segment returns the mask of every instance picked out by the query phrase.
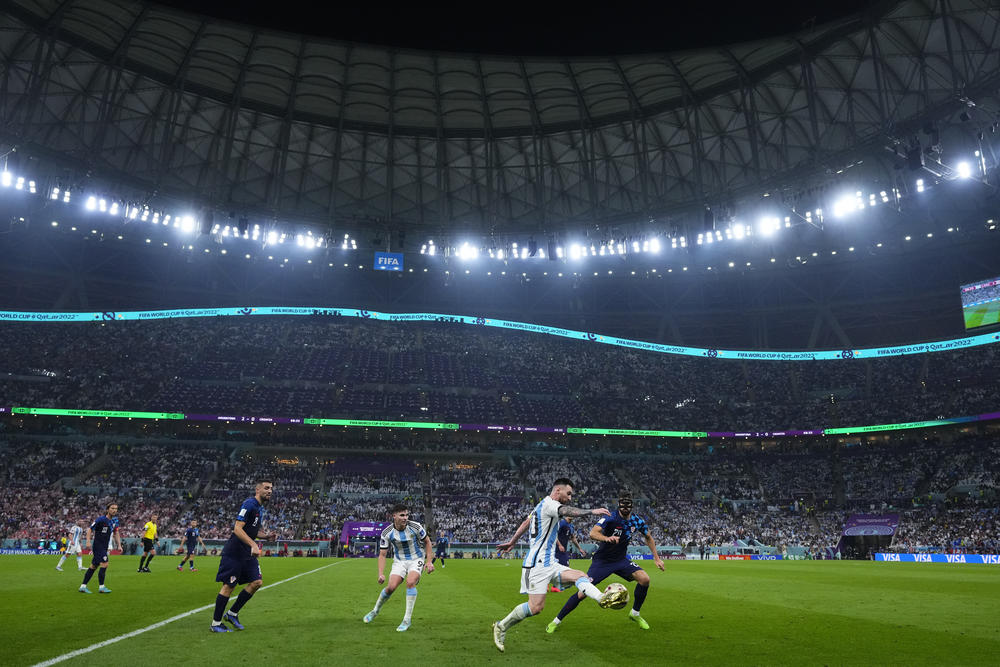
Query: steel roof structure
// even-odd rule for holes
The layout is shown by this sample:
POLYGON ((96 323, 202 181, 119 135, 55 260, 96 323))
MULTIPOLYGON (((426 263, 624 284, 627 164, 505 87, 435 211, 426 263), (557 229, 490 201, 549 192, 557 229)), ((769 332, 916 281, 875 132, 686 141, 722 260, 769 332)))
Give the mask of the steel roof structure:
POLYGON ((1000 8, 991 0, 903 0, 878 4, 865 13, 776 39, 687 52, 612 57, 560 59, 420 52, 331 41, 225 22, 142 2, 122 0, 0 0, 0 92, 1 142, 66 173, 225 209, 337 227, 376 227, 417 236, 452 229, 487 234, 520 231, 550 233, 589 225, 649 219, 802 179, 858 155, 886 154, 886 143, 932 120, 960 130, 959 114, 1000 108, 1000 8))

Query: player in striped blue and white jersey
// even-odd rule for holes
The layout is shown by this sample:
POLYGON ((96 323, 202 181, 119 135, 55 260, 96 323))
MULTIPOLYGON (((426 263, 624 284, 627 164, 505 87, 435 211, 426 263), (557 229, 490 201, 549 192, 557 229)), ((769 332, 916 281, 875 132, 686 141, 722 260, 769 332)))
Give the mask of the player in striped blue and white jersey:
POLYGON ((409 628, 417 595, 416 587, 424 570, 428 573, 434 572, 434 566, 427 558, 431 553, 431 541, 425 529, 420 523, 409 520, 409 510, 405 505, 397 504, 392 509, 390 513, 392 521, 383 531, 380 537, 378 563, 378 584, 386 583, 385 570, 387 554, 392 550, 393 563, 387 585, 380 593, 373 608, 363 619, 365 623, 370 623, 379 613, 383 605, 402 582, 406 581, 406 609, 402 623, 397 627, 397 631, 404 632, 409 628))
POLYGON ((81 542, 83 531, 81 524, 81 520, 78 519, 70 528, 67 540, 66 549, 60 559, 58 564, 55 569, 62 572, 62 565, 69 556, 76 555, 78 567, 78 572, 84 569, 82 565, 81 542))
POLYGON ((598 602, 603 609, 611 600, 596 588, 585 573, 559 563, 555 555, 559 521, 563 517, 592 516, 610 516, 608 508, 583 509, 565 505, 573 496, 573 484, 568 478, 558 478, 554 483, 550 494, 535 506, 531 513, 520 525, 512 538, 498 547, 501 553, 509 552, 525 532, 530 530, 528 551, 522 563, 521 588, 520 593, 528 595, 528 602, 518 605, 503 619, 493 624, 493 637, 495 645, 502 653, 505 649, 505 634, 508 629, 526 618, 538 614, 543 610, 549 583, 554 580, 561 585, 563 581, 573 581, 580 592, 598 602))

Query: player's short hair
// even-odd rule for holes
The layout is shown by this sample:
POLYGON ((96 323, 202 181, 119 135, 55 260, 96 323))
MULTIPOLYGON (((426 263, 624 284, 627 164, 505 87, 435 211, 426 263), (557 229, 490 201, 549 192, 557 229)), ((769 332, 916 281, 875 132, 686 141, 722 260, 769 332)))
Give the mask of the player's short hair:
POLYGON ((116 506, 119 504, 115 501, 113 501, 106 504, 106 511, 110 509, 111 506, 116 506))
POLYGON ((619 489, 618 495, 619 499, 626 499, 624 498, 632 499, 633 497, 631 490, 627 488, 619 489))
POLYGON ((255 488, 261 486, 266 483, 271 483, 273 486, 273 481, 269 478, 261 478, 256 481, 255 488))
POLYGON ((573 482, 568 478, 562 477, 557 479, 553 483, 553 487, 563 485, 574 487, 573 482))
POLYGON ((401 512, 408 511, 409 509, 407 505, 401 503, 397 503, 390 508, 389 514, 394 515, 401 512))

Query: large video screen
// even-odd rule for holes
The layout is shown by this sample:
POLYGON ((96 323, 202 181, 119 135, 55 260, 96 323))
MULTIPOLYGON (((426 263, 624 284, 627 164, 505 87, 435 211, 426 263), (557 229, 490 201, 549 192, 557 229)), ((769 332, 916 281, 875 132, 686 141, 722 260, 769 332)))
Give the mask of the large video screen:
POLYGON ((961 286, 961 295, 964 319, 966 329, 1000 323, 1000 277, 961 286))

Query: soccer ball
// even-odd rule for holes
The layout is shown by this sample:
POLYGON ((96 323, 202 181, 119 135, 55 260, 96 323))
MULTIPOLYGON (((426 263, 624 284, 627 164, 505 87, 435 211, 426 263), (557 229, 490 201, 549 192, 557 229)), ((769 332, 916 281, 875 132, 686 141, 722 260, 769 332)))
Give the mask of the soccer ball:
POLYGON ((629 603, 629 595, 628 590, 623 584, 615 582, 608 585, 605 590, 604 593, 610 597, 612 601, 608 604, 608 608, 615 609, 622 609, 629 603))

